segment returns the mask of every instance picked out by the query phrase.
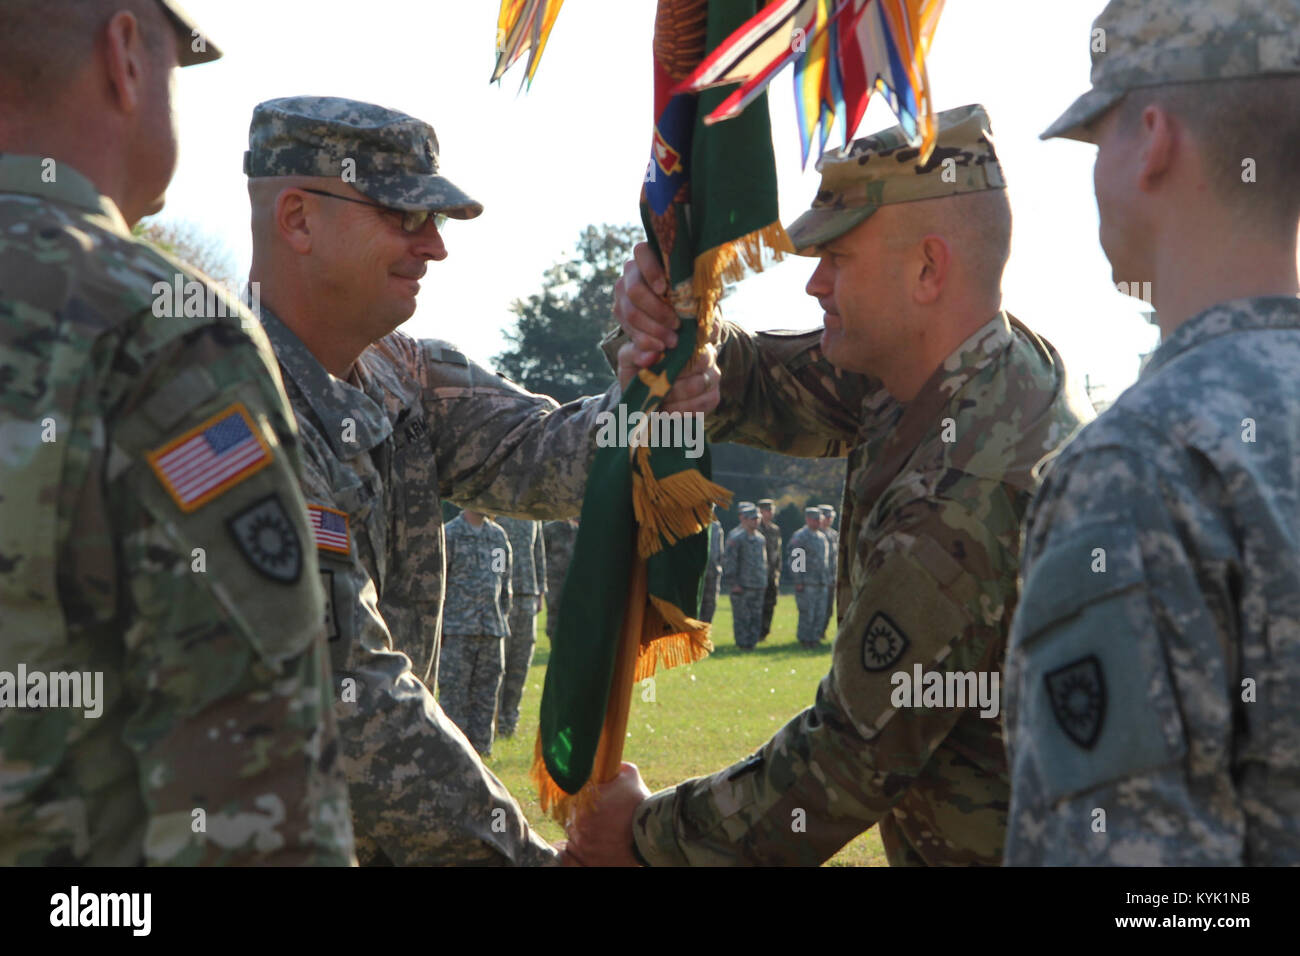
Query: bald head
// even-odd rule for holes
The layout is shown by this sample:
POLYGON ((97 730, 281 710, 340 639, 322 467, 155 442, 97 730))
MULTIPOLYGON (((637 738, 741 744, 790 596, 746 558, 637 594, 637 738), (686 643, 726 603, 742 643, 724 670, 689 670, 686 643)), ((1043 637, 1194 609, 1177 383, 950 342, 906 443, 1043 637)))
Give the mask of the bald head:
POLYGON ((95 59, 96 46, 111 18, 120 11, 133 15, 138 23, 145 47, 156 54, 161 54, 165 37, 173 28, 157 0, 0 0, 0 108, 7 113, 19 108, 44 109, 59 102, 83 72, 90 69, 95 59))

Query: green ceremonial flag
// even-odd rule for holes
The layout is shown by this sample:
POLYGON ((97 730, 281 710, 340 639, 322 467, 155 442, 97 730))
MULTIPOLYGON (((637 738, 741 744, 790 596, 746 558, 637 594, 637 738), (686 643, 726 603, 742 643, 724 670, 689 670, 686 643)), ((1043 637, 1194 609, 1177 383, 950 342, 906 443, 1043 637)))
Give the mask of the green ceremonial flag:
MULTIPOLYGON (((561 814, 566 795, 576 795, 591 776, 604 725, 625 616, 635 614, 642 622, 635 681, 654 672, 655 667, 695 661, 709 651, 708 625, 697 620, 713 503, 727 505, 731 494, 711 482, 710 454, 691 459, 681 440, 669 447, 636 447, 637 439, 610 425, 619 442, 598 449, 588 480, 574 555, 563 589, 558 623, 544 685, 535 776, 543 808, 561 814), (647 598, 644 608, 628 608, 628 594, 639 550, 646 561, 647 598)), ((765 249, 778 256, 790 247, 778 220, 775 167, 765 93, 736 118, 707 127, 702 118, 726 96, 727 90, 674 96, 671 91, 719 44, 757 12, 759 0, 661 0, 655 29, 655 144, 641 199, 642 215, 650 240, 667 265, 682 325, 677 346, 631 383, 621 396, 629 426, 656 411, 669 387, 707 336, 724 279, 741 277, 745 265, 760 267, 765 249)), ((649 428, 651 437, 682 434, 685 421, 649 428)), ((620 756, 622 740, 606 742, 620 756)))

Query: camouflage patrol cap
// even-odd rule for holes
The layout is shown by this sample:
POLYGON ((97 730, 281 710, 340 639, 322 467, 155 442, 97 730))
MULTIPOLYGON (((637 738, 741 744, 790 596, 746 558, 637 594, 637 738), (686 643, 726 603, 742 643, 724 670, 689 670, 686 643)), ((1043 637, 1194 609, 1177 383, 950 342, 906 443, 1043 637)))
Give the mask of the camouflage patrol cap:
POLYGON ((774 508, 775 504, 774 500, 769 498, 759 499, 757 503, 759 508, 766 508, 770 509, 774 508))
POLYGON ((176 0, 158 0, 179 35, 178 54, 178 66, 185 67, 214 61, 222 57, 223 53, 215 44, 210 41, 194 20, 176 0))
POLYGON ((738 512, 740 517, 745 518, 758 517, 758 511, 755 505, 750 502, 741 502, 738 506, 738 512))
POLYGON ((816 517, 820 517, 822 513, 819 507, 815 506, 807 506, 805 509, 805 517, 811 516, 816 517))
POLYGON ((834 516, 836 512, 833 506, 826 504, 818 505, 818 510, 824 515, 834 516))
POLYGON ((339 177, 368 197, 387 207, 407 211, 434 210, 458 219, 473 219, 482 213, 484 207, 439 173, 439 146, 433 127, 418 119, 378 105, 334 97, 300 96, 265 101, 254 108, 250 129, 250 149, 245 153, 244 172, 251 178, 286 176, 339 177))
POLYGON ((849 232, 884 205, 930 199, 992 189, 1003 189, 1006 185, 993 145, 989 117, 981 105, 969 105, 937 114, 938 139, 930 160, 922 166, 915 162, 920 151, 910 145, 900 125, 854 141, 848 148, 824 155, 816 165, 823 178, 812 208, 797 219, 787 231, 799 255, 815 255, 814 248, 849 232))
POLYGON ((1300 4, 1293 0, 1112 0, 1094 22, 1091 36, 1091 89, 1078 98, 1042 135, 1042 139, 1061 137, 1091 142, 1085 128, 1116 104, 1130 90, 1150 86, 1300 72, 1300 4))

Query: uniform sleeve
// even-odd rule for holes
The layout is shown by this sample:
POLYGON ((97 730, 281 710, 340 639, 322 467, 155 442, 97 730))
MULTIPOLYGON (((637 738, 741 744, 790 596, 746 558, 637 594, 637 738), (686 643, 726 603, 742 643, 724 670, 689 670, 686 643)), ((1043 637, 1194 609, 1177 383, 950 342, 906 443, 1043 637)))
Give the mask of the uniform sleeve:
POLYGON ((351 819, 339 753, 321 616, 322 592, 297 474, 293 421, 264 337, 255 343, 231 327, 208 325, 181 336, 169 326, 161 347, 133 355, 142 334, 129 342, 112 374, 132 382, 121 410, 107 424, 106 488, 109 517, 120 545, 119 585, 125 598, 125 693, 134 707, 121 738, 137 759, 141 801, 147 814, 143 851, 149 864, 349 864, 353 858, 351 819), (205 446, 212 458, 192 464, 205 446))
POLYGON ((420 373, 427 420, 435 437, 440 496, 463 506, 514 517, 535 518, 566 518, 580 513, 587 477, 596 449, 595 435, 601 413, 615 408, 621 393, 616 382, 603 394, 559 405, 553 399, 526 391, 435 341, 421 341, 420 373))
POLYGON ((734 323, 724 322, 717 363, 722 371, 720 406, 707 420, 708 436, 712 441, 741 443, 800 457, 844 457, 860 431, 865 413, 872 413, 867 401, 892 403, 878 382, 861 375, 843 372, 832 366, 820 350, 820 332, 751 334, 734 323))
MULTIPOLYGON (((963 707, 926 706, 900 692, 899 674, 911 676, 914 670, 977 673, 996 669, 1004 643, 999 623, 1007 581, 1014 580, 1014 560, 985 528, 977 511, 951 502, 922 499, 894 510, 866 559, 866 578, 844 613, 829 674, 821 682, 814 705, 795 717, 753 756, 709 777, 690 780, 649 797, 634 817, 634 836, 639 852, 651 865, 818 865, 906 798, 914 784, 934 791, 937 764, 969 757, 949 740, 958 724, 979 723, 988 762, 995 762, 1002 743, 996 728, 997 705, 983 711, 976 700, 963 707)), ((970 823, 995 835, 994 857, 1001 842, 1003 810, 985 809, 970 823)), ((914 803, 918 812, 929 812, 922 802, 914 803)))
MULTIPOLYGON (((556 861, 556 852, 530 828, 520 808, 503 784, 486 768, 460 729, 447 717, 428 688, 413 672, 410 659, 397 650, 378 607, 376 586, 355 556, 321 552, 329 602, 336 615, 333 648, 336 706, 352 803, 359 858, 366 864, 381 855, 395 865, 546 865, 556 861)), ((334 500, 323 457, 313 453, 306 456, 303 482, 308 502, 346 510, 334 500)))
POLYGON ((1024 583, 1008 656, 1007 728, 1013 792, 1006 858, 1010 865, 1224 865, 1244 863, 1244 803, 1230 766, 1234 720, 1244 720, 1235 665, 1236 592, 1242 566, 1235 535, 1213 503, 1229 497, 1206 461, 1182 460, 1158 434, 1143 434, 1140 442, 1067 454, 1054 465, 1029 515, 1023 567, 1024 583))

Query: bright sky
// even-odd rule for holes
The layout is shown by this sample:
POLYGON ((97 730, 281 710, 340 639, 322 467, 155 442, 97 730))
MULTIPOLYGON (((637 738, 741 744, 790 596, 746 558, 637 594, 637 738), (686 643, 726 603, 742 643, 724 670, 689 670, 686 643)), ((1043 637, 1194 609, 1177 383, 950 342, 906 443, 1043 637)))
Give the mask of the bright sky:
MULTIPOLYGON (((537 291, 544 268, 565 254, 586 224, 636 222, 638 194, 648 159, 652 122, 651 45, 655 0, 566 0, 530 93, 517 94, 522 67, 517 65, 498 88, 487 83, 494 61, 497 0, 185 0, 185 6, 227 55, 216 63, 180 71, 181 161, 162 219, 193 220, 228 244, 244 275, 251 257, 247 194, 241 168, 251 110, 261 100, 300 94, 334 95, 378 103, 428 120, 437 130, 445 173, 487 207, 477 221, 451 223, 446 234, 449 258, 431 267, 407 333, 448 339, 485 363, 505 345, 502 332, 512 324, 509 302, 537 291)), ((1141 303, 1116 293, 1100 246, 1091 183, 1094 148, 1070 141, 1040 142, 1036 136, 1088 86, 1088 30, 1103 0, 948 0, 930 56, 930 78, 938 110, 979 101, 988 108, 1015 215, 1014 248, 1004 287, 1006 308, 1055 343, 1074 374, 1104 388, 1096 397, 1114 397, 1136 378, 1139 355, 1155 346, 1159 333, 1140 316, 1141 303)), ((726 316, 750 329, 814 327, 821 311, 802 291, 814 263, 795 257, 743 282, 725 304, 726 316)), ((789 70, 774 81, 770 95, 783 221, 788 224, 808 206, 820 179, 811 164, 802 172, 789 70)), ((877 98, 856 135, 866 135, 896 122, 877 98)))

